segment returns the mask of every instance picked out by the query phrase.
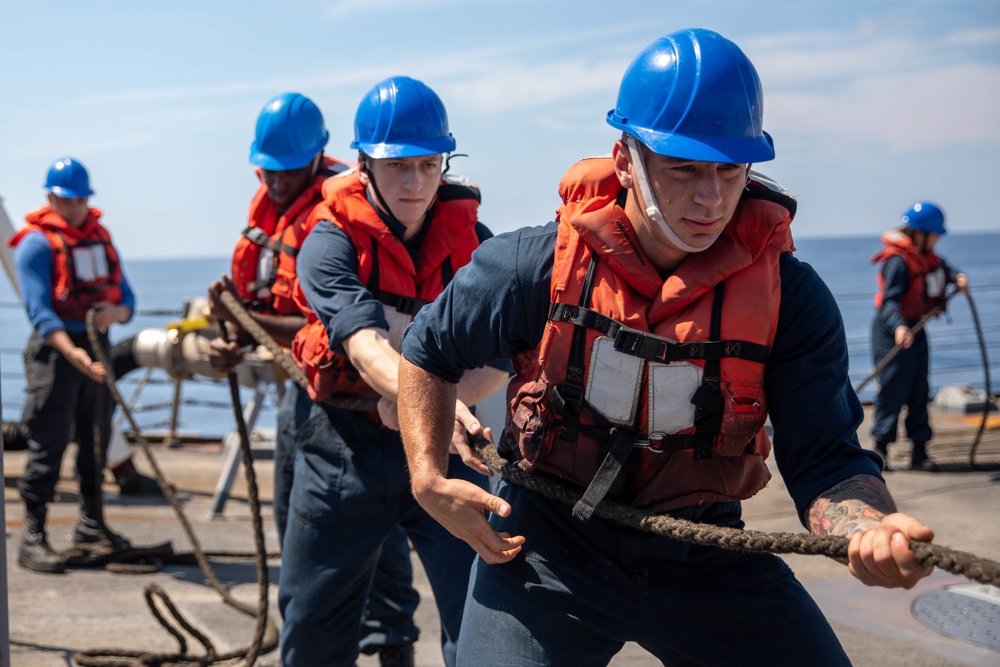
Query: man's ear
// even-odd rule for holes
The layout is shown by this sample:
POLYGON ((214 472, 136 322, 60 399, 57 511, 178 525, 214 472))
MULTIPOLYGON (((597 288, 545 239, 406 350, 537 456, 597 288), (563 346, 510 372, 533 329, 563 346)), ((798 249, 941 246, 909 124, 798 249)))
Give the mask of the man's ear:
POLYGON ((619 181, 623 188, 630 189, 633 187, 633 179, 631 169, 631 155, 626 144, 623 140, 619 139, 614 145, 612 151, 612 155, 615 171, 619 181))

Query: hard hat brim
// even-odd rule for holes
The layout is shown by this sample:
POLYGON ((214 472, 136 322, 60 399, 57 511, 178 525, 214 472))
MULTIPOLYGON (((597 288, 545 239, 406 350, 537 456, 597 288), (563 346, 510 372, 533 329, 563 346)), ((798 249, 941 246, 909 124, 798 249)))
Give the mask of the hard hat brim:
POLYGON ((426 141, 416 141, 404 144, 398 143, 373 143, 353 141, 350 147, 357 150, 374 159, 415 157, 449 153, 456 149, 456 143, 453 137, 449 136, 426 141))
POLYGON ((265 170, 272 171, 289 171, 299 169, 309 165, 314 158, 322 150, 322 146, 319 150, 299 154, 291 156, 273 156, 258 152, 251 152, 249 159, 250 163, 265 170))
POLYGON ((55 186, 48 189, 55 196, 62 198, 82 198, 94 195, 94 191, 92 189, 88 188, 80 190, 72 189, 60 186, 55 186))
POLYGON ((609 124, 634 136, 650 150, 658 154, 683 159, 710 162, 744 164, 765 162, 775 159, 773 140, 767 132, 762 132, 760 137, 719 137, 700 135, 690 135, 668 134, 619 122, 615 117, 615 109, 608 111, 607 120, 609 124))

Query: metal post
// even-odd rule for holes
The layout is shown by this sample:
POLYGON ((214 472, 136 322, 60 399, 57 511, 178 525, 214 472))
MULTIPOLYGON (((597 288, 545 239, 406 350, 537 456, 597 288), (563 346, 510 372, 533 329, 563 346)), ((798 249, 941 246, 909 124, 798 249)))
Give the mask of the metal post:
POLYGON ((181 389, 183 380, 178 377, 175 381, 173 400, 171 410, 171 415, 168 435, 165 439, 165 444, 169 447, 175 447, 179 446, 180 442, 176 435, 179 418, 179 411, 181 400, 181 389))
MULTIPOLYGON (((9 622, 7 576, 7 567, 6 538, 0 544, 0 667, 10 667, 9 654, 9 622)), ((6 529, 5 502, 0 507, 0 521, 6 529)), ((4 476, 3 456, 0 456, 0 479, 4 476)), ((0 407, 0 421, 2 421, 2 407, 0 407)), ((2 433, 0 433, 0 446, 2 446, 2 433)))
MULTIPOLYGON (((0 667, 10 667, 10 649, 7 562, 6 538, 0 544, 0 667)), ((0 246, 4 246, 0 253, 0 257, 16 294, 20 297, 20 292, 16 272, 13 267, 12 254, 6 252, 6 239, 12 235, 13 229, 0 197, 0 233, 3 237, 0 246)), ((0 523, 6 528, 5 501, 0 507, 0 523)), ((0 454, 0 479, 5 479, 4 474, 3 456, 0 454)), ((0 432, 0 452, 2 452, 2 432, 0 432)), ((2 406, 0 406, 0 422, 2 422, 2 406)))

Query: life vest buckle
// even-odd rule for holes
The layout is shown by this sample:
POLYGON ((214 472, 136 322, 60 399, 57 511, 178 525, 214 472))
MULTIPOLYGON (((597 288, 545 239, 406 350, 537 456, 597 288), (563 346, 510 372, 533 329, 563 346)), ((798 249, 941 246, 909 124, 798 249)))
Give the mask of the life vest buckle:
POLYGON ((652 453, 659 454, 663 453, 665 441, 667 434, 662 432, 654 432, 649 434, 647 440, 638 440, 634 446, 645 448, 652 452, 652 453))
POLYGON ((645 334, 636 330, 621 327, 614 337, 614 350, 631 355, 636 357, 638 351, 642 346, 645 334))

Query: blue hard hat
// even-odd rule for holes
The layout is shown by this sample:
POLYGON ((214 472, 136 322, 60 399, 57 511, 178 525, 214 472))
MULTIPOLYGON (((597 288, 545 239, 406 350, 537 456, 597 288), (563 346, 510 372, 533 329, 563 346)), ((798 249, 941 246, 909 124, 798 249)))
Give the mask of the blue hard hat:
POLYGON ((44 188, 56 196, 66 198, 88 197, 95 193, 90 186, 88 173, 83 165, 78 161, 70 157, 65 157, 57 160, 49 167, 44 188))
POLYGON ((921 232, 942 235, 946 234, 943 211, 933 202, 922 201, 917 202, 902 214, 902 222, 908 227, 921 232))
POLYGON ((762 128, 762 88, 754 66, 737 45, 715 32, 703 29, 687 29, 661 37, 641 52, 630 65, 622 79, 616 105, 607 115, 607 123, 629 133, 655 153, 685 159, 714 162, 749 163, 774 159, 773 140, 762 128))
POLYGON ((329 138, 321 112, 315 103, 304 95, 294 92, 279 94, 266 103, 258 116, 254 140, 251 145, 249 159, 252 164, 270 171, 287 171, 305 167, 323 149, 329 138))
POLYGON ((437 94, 422 82, 405 76, 396 76, 384 80, 375 85, 361 101, 355 116, 355 138, 350 147, 376 159, 395 157, 411 157, 447 153, 455 150, 456 142, 450 132, 445 108, 437 94))

